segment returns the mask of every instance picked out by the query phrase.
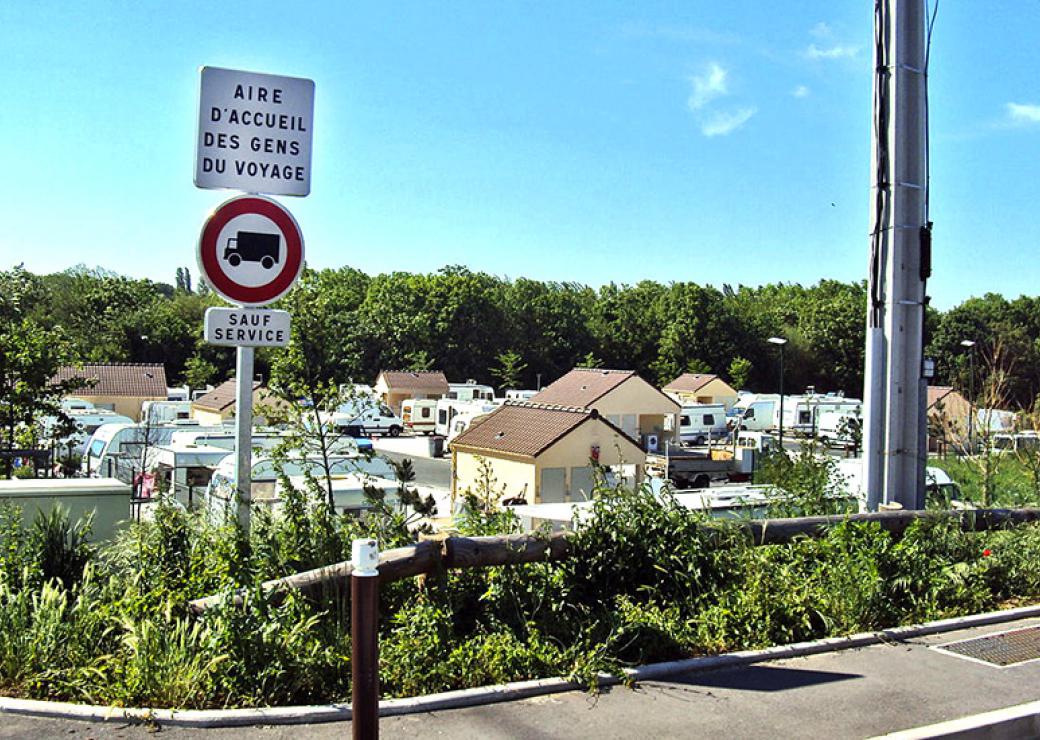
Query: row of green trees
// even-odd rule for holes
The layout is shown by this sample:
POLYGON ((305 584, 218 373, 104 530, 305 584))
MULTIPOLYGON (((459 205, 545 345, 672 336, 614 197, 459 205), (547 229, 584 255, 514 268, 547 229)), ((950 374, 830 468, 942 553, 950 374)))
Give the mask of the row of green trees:
MULTIPOLYGON (((280 303, 293 313, 293 344, 289 349, 259 352, 258 369, 294 381, 371 382, 382 368, 442 369, 450 378, 529 387, 550 382, 577 364, 635 369, 651 381, 665 383, 683 371, 721 373, 737 386, 765 392, 776 388, 778 369, 777 349, 766 341, 771 336, 786 336, 785 388, 796 392, 808 386, 860 396, 863 391, 865 284, 823 280, 812 286, 778 284, 718 288, 693 282, 609 284, 596 289, 582 284, 503 278, 453 265, 429 274, 398 272, 371 276, 354 269, 306 270, 298 286, 280 303)), ((128 278, 103 270, 80 267, 49 275, 33 275, 19 268, 0 273, 0 294, 19 285, 20 303, 6 320, 27 338, 28 327, 60 339, 70 360, 164 362, 171 382, 200 386, 229 376, 234 368, 233 351, 204 344, 201 331, 204 309, 221 302, 184 268, 177 270, 176 285, 128 278)), ((1012 405, 1029 406, 1040 386, 1040 298, 984 295, 942 312, 930 308, 927 315, 928 354, 937 360, 939 381, 968 390, 970 362, 961 340, 976 340, 976 388, 993 368, 985 361, 998 345, 1012 405)))

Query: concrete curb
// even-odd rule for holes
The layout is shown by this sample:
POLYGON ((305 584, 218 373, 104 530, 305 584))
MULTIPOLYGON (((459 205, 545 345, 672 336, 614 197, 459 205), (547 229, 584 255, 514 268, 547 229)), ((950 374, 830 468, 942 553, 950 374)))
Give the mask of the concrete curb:
MULTIPOLYGON (((598 674, 599 686, 611 686, 627 679, 634 682, 656 680, 679 674, 715 670, 866 646, 887 642, 1040 616, 1040 604, 842 637, 659 663, 624 670, 624 678, 609 674, 598 674)), ((100 722, 111 721, 153 722, 160 725, 207 728, 259 725, 321 723, 351 719, 351 708, 345 704, 218 710, 181 710, 112 707, 0 697, 0 713, 100 722)), ((580 684, 561 678, 549 678, 452 691, 415 697, 380 701, 380 716, 385 717, 482 705, 588 688, 580 684)))
POLYGON ((964 740, 985 738, 989 740, 1035 737, 1040 736, 1040 701, 1019 705, 958 719, 887 734, 876 739, 884 738, 888 740, 923 740, 927 738, 945 738, 949 740, 964 740))

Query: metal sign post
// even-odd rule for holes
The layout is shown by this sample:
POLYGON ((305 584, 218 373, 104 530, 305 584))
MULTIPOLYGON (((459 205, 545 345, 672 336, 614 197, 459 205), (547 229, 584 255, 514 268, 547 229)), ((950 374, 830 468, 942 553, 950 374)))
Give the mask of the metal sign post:
POLYGON ((256 346, 284 346, 289 342, 290 315, 285 311, 256 310, 277 300, 292 288, 304 267, 303 237, 294 218, 281 204, 258 193, 306 196, 310 191, 314 85, 312 80, 203 66, 200 76, 200 95, 196 155, 195 183, 198 188, 230 188, 250 191, 223 203, 205 221, 199 241, 197 255, 200 272, 214 292, 239 308, 209 308, 205 316, 205 337, 212 344, 237 347, 236 372, 236 429, 235 474, 237 497, 237 520, 247 535, 250 527, 254 354, 256 346))
POLYGON ((248 533, 250 529, 250 517, 252 470, 252 449, 251 438, 253 406, 254 346, 239 346, 237 350, 236 367, 236 440, 235 477, 237 492, 237 520, 243 531, 248 533))

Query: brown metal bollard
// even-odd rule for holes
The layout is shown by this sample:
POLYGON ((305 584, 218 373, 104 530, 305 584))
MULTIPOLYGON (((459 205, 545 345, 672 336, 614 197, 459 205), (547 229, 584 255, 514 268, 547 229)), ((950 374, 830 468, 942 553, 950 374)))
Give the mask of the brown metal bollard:
POLYGON ((378 546, 374 539, 353 540, 352 547, 351 605, 352 667, 352 736, 354 740, 379 740, 379 675, 378 652, 379 560, 378 546))

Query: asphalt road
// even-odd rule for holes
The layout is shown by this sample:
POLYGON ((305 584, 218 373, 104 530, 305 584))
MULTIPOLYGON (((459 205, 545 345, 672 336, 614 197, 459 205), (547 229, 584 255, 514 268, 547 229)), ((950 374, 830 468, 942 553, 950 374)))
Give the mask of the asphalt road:
POLYGON ((391 460, 401 461, 406 458, 410 459, 416 475, 416 484, 446 489, 450 489, 450 458, 431 458, 381 450, 377 453, 391 460))
MULTIPOLYGON (((1040 660, 999 668, 938 652, 932 647, 962 639, 1040 624, 1034 619, 807 657, 774 661, 740 668, 682 675, 668 681, 645 682, 634 689, 614 687, 595 696, 579 691, 463 709, 388 718, 381 721, 380 734, 383 739, 438 737, 496 739, 603 738, 862 738, 980 713, 1040 699, 1040 660)), ((203 730, 171 727, 167 728, 43 719, 9 715, 0 719, 0 739, 50 737, 144 740, 155 736, 156 729, 171 740, 285 740, 346 738, 350 733, 349 723, 203 730)))

